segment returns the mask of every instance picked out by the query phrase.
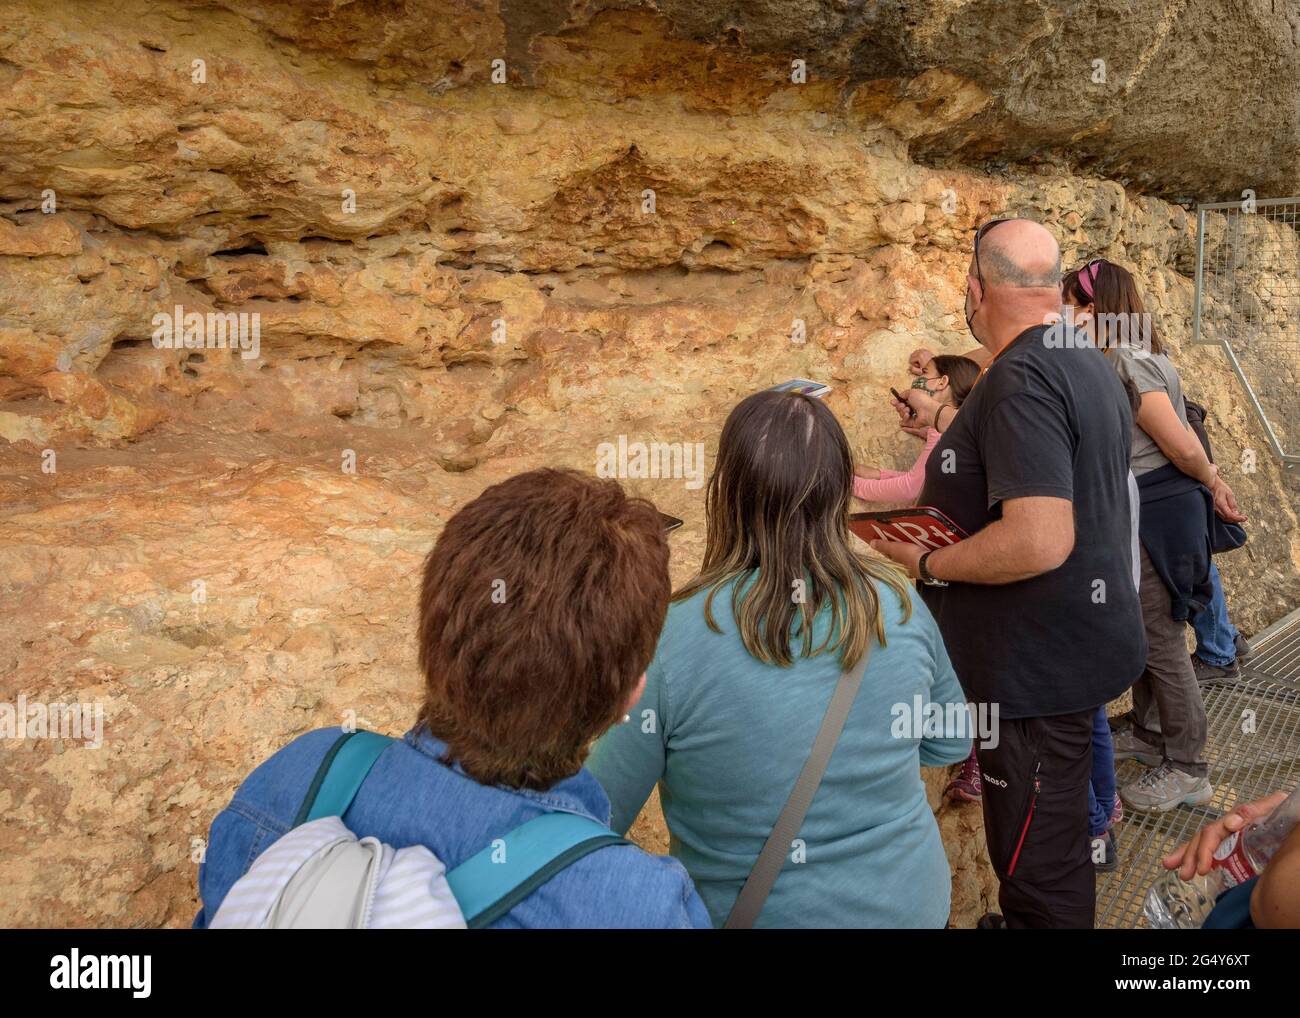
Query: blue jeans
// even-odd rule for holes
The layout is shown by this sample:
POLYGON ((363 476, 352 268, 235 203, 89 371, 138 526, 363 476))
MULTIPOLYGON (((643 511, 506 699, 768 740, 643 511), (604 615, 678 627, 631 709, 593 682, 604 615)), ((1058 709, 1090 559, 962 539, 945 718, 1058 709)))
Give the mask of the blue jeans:
POLYGON ((1113 744, 1105 706, 1101 705, 1097 710, 1093 720, 1091 778, 1089 786, 1089 838, 1098 837, 1110 827, 1109 820, 1116 798, 1116 783, 1113 744))
POLYGON ((1210 571, 1210 577, 1213 587, 1213 596, 1208 606, 1202 611, 1194 615, 1192 621, 1197 640, 1196 654, 1203 662, 1218 667, 1226 667, 1236 659, 1235 641, 1238 634, 1228 617, 1225 598, 1218 570, 1212 561, 1210 571))

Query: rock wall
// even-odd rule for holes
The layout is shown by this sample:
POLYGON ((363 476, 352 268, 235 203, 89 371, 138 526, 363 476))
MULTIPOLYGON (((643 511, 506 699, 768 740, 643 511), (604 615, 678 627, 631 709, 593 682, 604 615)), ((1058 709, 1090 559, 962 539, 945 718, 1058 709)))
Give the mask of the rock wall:
MULTIPOLYGON (((1261 196, 1295 185, 1295 5, 1233 4, 1240 42, 1200 77, 1224 113, 1192 121, 1170 95, 1206 50, 1201 21, 1223 6, 1177 0, 1138 13, 1121 4, 907 2, 850 14, 828 3, 463 3, 435 0, 16 3, 0 28, 0 701, 99 702, 106 713, 102 748, 35 739, 0 743, 0 924, 184 925, 195 911, 195 866, 209 823, 251 765, 301 731, 346 720, 394 733, 410 724, 417 690, 411 627, 420 560, 449 515, 489 483, 542 464, 592 469, 602 441, 703 442, 711 459, 725 413, 748 392, 798 374, 833 382, 830 402, 866 461, 908 463, 916 447, 896 432, 886 396, 913 346, 958 353, 971 345, 960 313, 972 227, 1007 211, 1038 217, 1060 237, 1068 261, 1104 254, 1134 269, 1194 396, 1210 406, 1214 447, 1251 517, 1251 543, 1222 562, 1234 617, 1250 633, 1296 605, 1300 564, 1295 501, 1219 351, 1189 344, 1195 218, 1159 197, 1193 186, 1207 199, 1257 185, 1261 196), (156 347, 154 315, 184 311, 259 315, 258 352, 156 347), (1279 108, 1247 131, 1233 113, 1256 108, 1256 91, 1279 108), (1089 46, 1110 62, 1111 84, 1092 82, 1089 46), (1242 473, 1243 451, 1258 450, 1258 470, 1242 473), (792 60, 806 60, 807 81, 791 82, 792 60)), ((926 775, 954 870, 954 925, 971 925, 994 897, 977 809, 938 806, 945 773, 926 775)), ((703 492, 676 478, 626 482, 687 524, 672 536, 674 581, 690 576, 703 550, 703 492)), ((1295 280, 1295 236, 1256 273, 1295 280)), ((635 829, 645 845, 665 847, 654 803, 635 829)), ((1277 354, 1282 399, 1294 391, 1296 365, 1277 354)))

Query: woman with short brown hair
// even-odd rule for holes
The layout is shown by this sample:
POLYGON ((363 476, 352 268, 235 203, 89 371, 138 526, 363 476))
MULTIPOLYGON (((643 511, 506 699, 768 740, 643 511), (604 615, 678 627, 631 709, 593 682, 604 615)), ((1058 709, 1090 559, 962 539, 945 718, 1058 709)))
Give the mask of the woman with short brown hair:
POLYGON ((447 745, 447 755, 480 783, 542 790, 579 772, 594 739, 626 714, 653 653, 670 594, 667 543, 658 512, 646 501, 628 498, 617 482, 597 480, 570 470, 538 470, 492 486, 450 521, 426 561, 420 600, 419 659, 426 686, 419 721, 447 745))
MULTIPOLYGON (((627 497, 617 483, 562 470, 537 470, 492 486, 450 519, 425 562, 419 609, 419 659, 426 686, 417 724, 380 753, 341 816, 350 832, 394 846, 424 846, 451 872, 497 845, 506 863, 514 832, 547 814, 583 818, 599 833, 610 817, 610 800, 583 765, 593 740, 621 718, 638 697, 669 599, 668 550, 659 515, 650 503, 627 497)), ((708 915, 681 865, 610 837, 601 846, 558 868, 518 901, 504 900, 492 927, 708 927, 708 915)), ((295 815, 340 732, 334 727, 302 735, 257 768, 214 822, 199 884, 204 906, 194 925, 207 926, 234 883, 270 845, 295 827, 295 815)))

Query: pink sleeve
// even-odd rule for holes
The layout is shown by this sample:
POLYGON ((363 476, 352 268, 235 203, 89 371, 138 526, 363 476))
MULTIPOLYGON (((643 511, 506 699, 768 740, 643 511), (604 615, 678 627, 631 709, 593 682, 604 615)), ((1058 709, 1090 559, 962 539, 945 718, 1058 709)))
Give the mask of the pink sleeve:
POLYGON ((881 470, 881 478, 877 480, 856 477, 854 481, 854 495, 866 501, 877 502, 902 502, 914 505, 924 485, 925 466, 932 450, 942 436, 932 428, 927 436, 924 448, 909 471, 902 473, 881 470))

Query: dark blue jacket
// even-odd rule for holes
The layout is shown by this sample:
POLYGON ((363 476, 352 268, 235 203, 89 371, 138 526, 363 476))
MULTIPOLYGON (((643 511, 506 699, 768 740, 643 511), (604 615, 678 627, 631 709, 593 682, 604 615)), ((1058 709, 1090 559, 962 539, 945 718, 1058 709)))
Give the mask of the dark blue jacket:
POLYGON ((1137 478, 1141 501, 1139 536, 1155 570, 1171 593, 1173 619, 1184 621, 1207 606, 1213 595, 1210 568, 1212 553, 1242 546, 1246 539, 1245 530, 1238 525, 1221 520, 1215 512, 1211 492, 1198 481, 1171 464, 1145 473, 1137 478))

